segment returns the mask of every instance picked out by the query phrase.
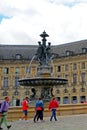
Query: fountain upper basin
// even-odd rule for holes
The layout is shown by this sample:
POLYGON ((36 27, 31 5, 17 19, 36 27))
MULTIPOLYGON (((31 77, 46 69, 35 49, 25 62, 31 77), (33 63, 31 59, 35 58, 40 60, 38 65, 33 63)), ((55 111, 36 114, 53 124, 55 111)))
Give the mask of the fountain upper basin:
POLYGON ((51 77, 46 78, 44 77, 45 78, 40 77, 36 77, 34 78, 28 78, 19 80, 19 84, 23 86, 49 86, 62 85, 67 84, 68 80, 63 78, 51 77))

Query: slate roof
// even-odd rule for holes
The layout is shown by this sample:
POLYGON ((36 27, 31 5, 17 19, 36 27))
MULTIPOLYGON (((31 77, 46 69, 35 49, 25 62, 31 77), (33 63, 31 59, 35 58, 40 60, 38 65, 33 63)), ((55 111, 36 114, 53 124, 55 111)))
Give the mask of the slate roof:
MULTIPOLYGON (((15 59, 16 54, 20 54, 22 57, 22 59, 30 59, 35 55, 37 51, 38 45, 0 45, 0 59, 15 59)), ((66 56, 66 51, 69 50, 67 51, 72 51, 74 55, 79 54, 83 53, 82 52, 82 48, 87 48, 87 40, 83 40, 79 41, 68 43, 63 44, 59 45, 52 46, 51 44, 52 52, 53 53, 55 53, 59 55, 59 57, 66 56)))
POLYGON ((66 51, 70 51, 73 52, 73 55, 82 54, 82 48, 87 48, 87 40, 80 40, 82 41, 78 41, 64 44, 58 45, 54 47, 53 48, 53 52, 57 53, 58 55, 59 53, 60 58, 62 56, 66 56, 66 51))

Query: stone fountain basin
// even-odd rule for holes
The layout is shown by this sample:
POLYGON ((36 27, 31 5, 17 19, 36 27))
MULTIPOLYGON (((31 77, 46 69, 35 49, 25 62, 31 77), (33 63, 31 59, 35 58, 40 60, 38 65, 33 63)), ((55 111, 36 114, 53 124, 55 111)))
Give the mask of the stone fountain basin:
POLYGON ((68 80, 63 78, 52 77, 48 78, 47 77, 45 78, 40 77, 37 77, 33 78, 27 78, 19 80, 19 84, 22 86, 52 86, 59 85, 63 85, 68 83, 68 80))

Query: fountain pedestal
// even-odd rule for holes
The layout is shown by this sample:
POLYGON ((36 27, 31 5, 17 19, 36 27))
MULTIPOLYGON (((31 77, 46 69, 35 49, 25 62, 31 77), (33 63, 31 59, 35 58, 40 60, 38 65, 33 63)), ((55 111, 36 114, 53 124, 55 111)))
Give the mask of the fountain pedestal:
POLYGON ((50 66, 45 66, 47 65, 43 66, 39 66, 37 69, 37 77, 51 77, 52 69, 52 67, 50 66))
MULTIPOLYGON (((45 65, 43 66, 38 66, 37 71, 37 77, 39 78, 46 79, 51 77, 52 73, 52 66, 45 65)), ((44 100, 49 100, 51 96, 52 96, 51 91, 52 86, 48 85, 50 86, 47 85, 47 80, 44 80, 43 84, 42 85, 41 87, 40 85, 39 91, 41 91, 40 95, 37 96, 40 97, 44 98, 44 100)), ((38 93, 38 92, 37 91, 37 93, 38 93)))

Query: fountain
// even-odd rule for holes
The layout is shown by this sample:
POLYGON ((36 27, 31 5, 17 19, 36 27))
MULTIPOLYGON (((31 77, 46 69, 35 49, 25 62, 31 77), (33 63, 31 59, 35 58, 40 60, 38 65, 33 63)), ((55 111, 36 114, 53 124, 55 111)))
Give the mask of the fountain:
POLYGON ((45 31, 40 35, 42 38, 42 44, 40 41, 38 42, 39 46, 37 50, 36 55, 33 57, 36 57, 38 61, 37 73, 36 77, 32 78, 32 77, 30 78, 20 79, 19 82, 20 85, 28 87, 28 86, 30 87, 39 88, 39 94, 36 96, 36 90, 35 92, 33 88, 33 95, 32 97, 40 97, 40 96, 44 98, 46 100, 48 100, 53 96, 52 89, 54 86, 63 85, 67 84, 68 81, 66 80, 68 79, 55 77, 52 75, 52 71, 53 67, 51 63, 52 59, 54 56, 51 51, 51 44, 49 41, 47 46, 46 44, 46 37, 50 37, 49 36, 45 31))

